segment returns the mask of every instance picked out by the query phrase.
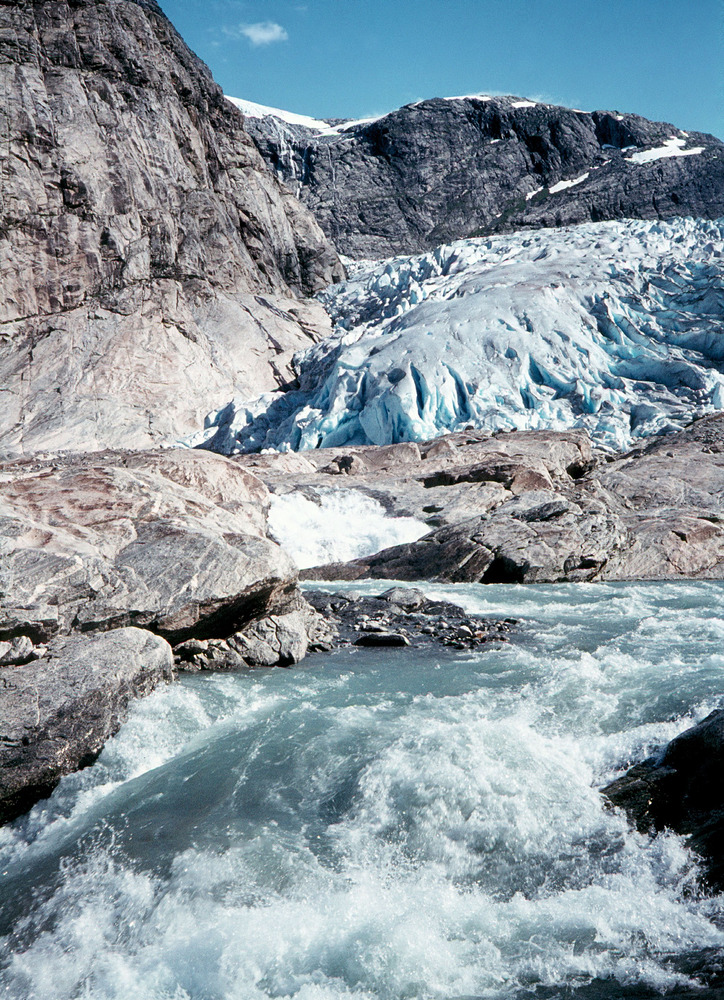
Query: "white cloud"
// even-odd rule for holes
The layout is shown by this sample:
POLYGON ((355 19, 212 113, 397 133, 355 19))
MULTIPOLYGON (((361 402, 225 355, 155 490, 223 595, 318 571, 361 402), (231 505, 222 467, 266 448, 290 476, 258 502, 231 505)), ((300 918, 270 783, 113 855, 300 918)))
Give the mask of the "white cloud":
POLYGON ((277 42, 287 41, 288 37, 288 33, 282 26, 274 22, 268 21, 251 24, 240 25, 239 30, 240 34, 247 38, 253 46, 262 46, 277 42))

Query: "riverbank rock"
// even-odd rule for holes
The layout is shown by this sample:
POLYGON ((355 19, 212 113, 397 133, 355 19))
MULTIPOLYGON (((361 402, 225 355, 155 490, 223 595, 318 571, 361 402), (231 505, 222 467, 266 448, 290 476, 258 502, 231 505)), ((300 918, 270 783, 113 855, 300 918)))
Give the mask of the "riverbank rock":
POLYGON ((191 637, 204 638, 228 635, 276 608, 295 587, 296 573, 290 560, 265 534, 266 487, 252 474, 209 452, 169 451, 140 453, 112 452, 38 460, 22 459, 0 465, 2 542, 0 546, 0 591, 16 622, 17 606, 34 608, 52 605, 57 611, 63 630, 93 631, 129 625, 144 626, 176 643, 191 637))
POLYGON ((0 464, 0 720, 0 822, 13 818, 49 793, 62 775, 89 762, 119 725, 131 697, 149 692, 160 676, 169 676, 175 662, 170 643, 179 647, 178 663, 201 656, 207 669, 297 663, 315 643, 323 643, 328 627, 297 591, 297 573, 289 557, 266 534, 267 488, 251 473, 214 453, 185 450, 135 453, 117 452, 20 459, 0 464))
POLYGON ((3 666, 0 672, 0 824, 22 814, 38 800, 49 795, 62 776, 89 764, 97 757, 105 742, 120 727, 131 699, 149 693, 159 681, 171 678, 173 663, 172 649, 164 639, 145 630, 129 627, 90 636, 75 635, 52 640, 41 658, 21 667, 3 666))
POLYGON ((586 433, 538 431, 497 433, 461 432, 419 444, 419 461, 398 460, 400 445, 312 450, 303 455, 318 471, 275 472, 275 456, 235 455, 232 461, 258 473, 275 493, 286 495, 298 489, 307 500, 325 495, 329 488, 360 491, 380 502, 391 516, 412 516, 429 524, 430 532, 419 539, 347 562, 337 562, 302 570, 302 578, 320 580, 377 578, 410 581, 429 578, 448 582, 531 583, 608 580, 724 579, 724 416, 714 415, 695 422, 679 432, 648 439, 623 456, 593 449, 586 433))
POLYGON ((269 614, 227 637, 208 640, 192 639, 174 646, 174 654, 177 669, 184 672, 237 670, 251 667, 290 666, 303 660, 308 652, 330 651, 335 645, 337 630, 333 620, 320 613, 296 591, 273 614, 269 614))
POLYGON ((613 804, 624 809, 639 832, 656 832, 668 827, 687 837, 690 845, 703 859, 707 882, 718 891, 724 890, 724 788, 721 777, 724 766, 724 709, 713 712, 699 724, 681 734, 654 756, 630 768, 623 776, 604 788, 603 793, 613 804))
POLYGON ((312 344, 330 329, 320 304, 304 299, 344 275, 339 260, 311 215, 269 171, 244 128, 243 116, 225 98, 205 65, 189 50, 154 0, 27 0, 0 4, 0 76, 3 90, 2 201, 0 208, 0 383, 4 387, 0 450, 6 454, 61 450, 93 451, 108 447, 144 448, 175 441, 201 427, 205 413, 234 397, 272 390, 294 378, 290 363, 294 351, 312 344))
POLYGON ((427 599, 423 592, 415 588, 394 587, 377 596, 364 596, 354 591, 329 592, 321 590, 306 590, 304 595, 309 604, 320 613, 325 621, 334 627, 336 634, 333 645, 338 646, 390 647, 417 646, 439 643, 456 649, 469 650, 491 642, 507 642, 512 628, 516 623, 515 619, 495 620, 468 614, 460 607, 450 602, 427 599))

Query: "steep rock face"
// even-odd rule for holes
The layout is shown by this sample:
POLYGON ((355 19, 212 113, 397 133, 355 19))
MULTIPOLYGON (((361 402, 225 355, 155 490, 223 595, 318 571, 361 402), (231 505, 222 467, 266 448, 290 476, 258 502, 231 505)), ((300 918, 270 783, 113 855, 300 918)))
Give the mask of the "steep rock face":
POLYGON ((229 106, 204 65, 192 54, 153 0, 18 0, 0 5, 0 71, 4 98, 0 109, 2 190, 0 225, 0 383, 4 387, 0 449, 8 452, 113 446, 146 447, 198 426, 211 401, 270 389, 288 380, 290 354, 316 340, 327 325, 320 307, 299 300, 341 276, 340 264, 311 215, 272 177, 244 129, 242 115, 229 106))
POLYGON ((645 219, 687 215, 712 218, 724 214, 724 145, 711 135, 685 132, 666 123, 652 122, 633 114, 604 111, 590 113, 508 97, 481 96, 420 101, 370 122, 316 129, 290 124, 271 117, 248 118, 248 126, 267 161, 311 209, 339 250, 355 258, 376 258, 428 250, 443 242, 499 231, 629 217, 645 219))

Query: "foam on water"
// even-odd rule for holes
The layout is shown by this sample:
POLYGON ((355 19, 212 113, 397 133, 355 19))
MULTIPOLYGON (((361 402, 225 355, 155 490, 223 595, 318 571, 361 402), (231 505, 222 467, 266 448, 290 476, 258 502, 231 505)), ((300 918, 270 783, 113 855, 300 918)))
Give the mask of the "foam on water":
POLYGON ((321 489, 309 491, 309 496, 296 491, 285 494, 272 496, 268 519, 270 534, 292 557, 299 568, 303 568, 350 560, 375 553, 393 545, 413 542, 429 532, 429 526, 413 517, 390 517, 380 502, 356 489, 321 489))
MULTIPOLYGON (((724 949, 723 900, 696 893, 694 859, 673 833, 653 838, 631 832, 621 814, 607 810, 597 789, 627 765, 719 704, 724 673, 724 585, 699 583, 670 585, 434 586, 427 590, 481 612, 523 618, 517 641, 475 653, 348 650, 314 658, 298 669, 186 678, 134 706, 130 720, 90 769, 64 780, 52 798, 0 834, 2 880, 0 982, 12 998, 142 998, 146 1000, 230 1000, 430 997, 514 998, 526 986, 584 982, 596 976, 663 988, 685 980, 675 957, 705 947, 724 949)), ((380 584, 355 584, 354 588, 378 592, 380 584)))

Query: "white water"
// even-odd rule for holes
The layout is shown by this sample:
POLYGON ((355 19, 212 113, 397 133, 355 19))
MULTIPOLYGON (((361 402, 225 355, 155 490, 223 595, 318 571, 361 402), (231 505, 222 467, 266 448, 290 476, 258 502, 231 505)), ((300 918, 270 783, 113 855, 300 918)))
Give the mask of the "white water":
POLYGON ((270 534, 292 557, 299 568, 342 562, 373 554, 393 545, 414 542, 429 532, 429 526, 413 517, 393 517, 388 515, 381 503, 359 490, 329 488, 313 490, 314 500, 298 491, 272 496, 268 519, 270 534))
MULTIPOLYGON (((350 650, 311 659, 299 668, 187 678, 134 705, 130 720, 92 768, 64 780, 51 799, 1 833, 0 985, 12 999, 212 1000, 512 997, 531 984, 584 983, 593 976, 662 987, 686 980, 676 969, 676 957, 703 947, 724 948, 722 898, 701 898, 694 889, 694 863, 679 837, 634 835, 621 816, 606 809, 597 789, 632 760, 641 757, 720 703, 723 689, 724 588, 721 584, 467 586, 426 588, 480 612, 524 619, 519 640, 478 653, 350 650)), ((378 591, 388 585, 355 583, 354 588, 378 591)))

